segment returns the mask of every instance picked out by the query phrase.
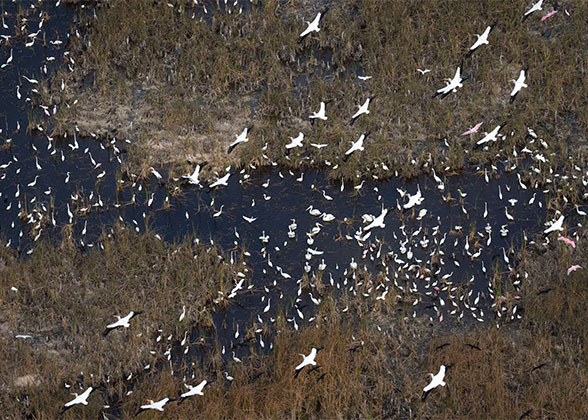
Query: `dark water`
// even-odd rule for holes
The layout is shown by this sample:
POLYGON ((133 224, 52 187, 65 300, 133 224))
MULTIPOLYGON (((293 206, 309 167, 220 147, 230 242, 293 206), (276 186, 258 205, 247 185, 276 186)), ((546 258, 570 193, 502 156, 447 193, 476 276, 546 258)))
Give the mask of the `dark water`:
MULTIPOLYGON (((495 176, 486 181, 481 167, 478 173, 472 168, 463 175, 443 178, 445 189, 441 191, 432 177, 421 176, 409 183, 394 177, 387 182, 361 181, 341 187, 341 182, 331 183, 322 172, 291 173, 287 170, 250 170, 232 175, 228 186, 214 191, 183 185, 181 197, 169 197, 167 188, 153 179, 146 184, 117 178, 118 160, 123 158, 127 142, 121 139, 99 142, 91 138, 53 138, 36 130, 27 135, 28 113, 43 114, 43 108, 30 106, 40 100, 32 90, 36 87, 21 76, 43 80, 45 65, 49 76, 63 61, 70 26, 78 12, 73 7, 42 5, 50 17, 42 26, 47 43, 38 38, 32 47, 25 47, 25 35, 15 36, 15 26, 26 25, 29 34, 39 30, 39 9, 29 10, 26 23, 15 22, 16 5, 5 4, 7 28, 0 33, 14 35, 9 44, 0 43, 0 62, 4 63, 13 50, 13 61, 0 71, 2 141, 0 179, 0 230, 8 246, 21 250, 24 256, 35 251, 35 239, 48 236, 57 240, 63 227, 71 223, 74 241, 85 250, 100 246, 96 239, 118 219, 142 233, 147 225, 167 242, 190 236, 202 243, 213 243, 234 256, 244 249, 251 254, 246 259, 249 272, 241 290, 236 291, 227 310, 214 313, 216 337, 227 350, 226 355, 247 353, 247 347, 232 347, 243 340, 244 331, 255 323, 271 324, 277 313, 287 310, 290 327, 298 328, 312 321, 317 301, 325 298, 313 286, 301 288, 300 278, 321 274, 326 293, 359 295, 374 302, 387 291, 401 295, 406 316, 426 316, 436 323, 461 319, 465 322, 486 322, 495 319, 490 307, 496 292, 489 283, 495 271, 506 281, 516 252, 526 237, 531 241, 543 228, 547 218, 544 192, 531 188, 521 189, 515 172, 507 172, 499 162, 495 176), (361 243, 354 237, 364 214, 379 215, 383 205, 389 209, 384 229, 376 228, 361 243), (375 283, 358 285, 359 279, 350 265, 352 260, 369 272, 382 274, 375 283), (408 198, 400 196, 399 189, 414 195, 419 187, 425 200, 413 209, 402 209, 408 198), (326 223, 306 210, 310 205, 336 217, 334 221, 326 223), (307 233, 319 224, 320 232, 312 235, 313 243, 309 246, 307 233), (297 226, 294 239, 287 235, 293 218, 297 226), (265 233, 270 237, 265 245, 259 238, 265 233), (247 223, 243 217, 258 218, 254 223, 247 223), (17 98, 16 87, 20 84, 21 100, 17 98), (60 46, 48 43, 55 40, 64 41, 60 46), (440 261, 431 264, 432 254, 440 261), (318 270, 323 259, 326 269, 318 270), (235 339, 237 327, 242 335, 235 339), (420 210, 428 211, 419 219, 420 210)), ((209 331, 192 331, 190 342, 209 331)), ((269 339, 265 351, 272 345, 269 339)))

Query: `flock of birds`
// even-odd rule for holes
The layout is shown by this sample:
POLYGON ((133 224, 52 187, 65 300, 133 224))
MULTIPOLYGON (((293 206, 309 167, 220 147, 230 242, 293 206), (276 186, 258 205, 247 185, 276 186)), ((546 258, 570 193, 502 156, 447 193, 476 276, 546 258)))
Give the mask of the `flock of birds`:
MULTIPOLYGON (((507 246, 508 241, 528 239, 522 228, 522 239, 512 235, 518 224, 526 228, 537 226, 537 214, 547 214, 540 186, 527 184, 518 172, 514 182, 492 179, 491 174, 515 170, 516 163, 506 160, 503 168, 493 165, 478 170, 493 195, 479 195, 479 185, 457 188, 433 170, 433 186, 429 188, 421 182, 409 187, 400 184, 389 191, 382 184, 364 189, 365 181, 351 186, 342 181, 337 194, 314 182, 309 185, 304 173, 281 172, 262 183, 258 199, 252 198, 243 209, 238 220, 231 219, 230 198, 216 191, 229 186, 235 175, 243 189, 251 177, 244 168, 238 174, 231 166, 210 182, 200 179, 206 162, 197 163, 191 172, 177 179, 168 179, 154 167, 149 169, 164 197, 162 208, 170 208, 169 191, 184 188, 208 200, 212 223, 223 227, 226 243, 237 248, 251 242, 258 244, 258 252, 245 251, 250 267, 235 267, 235 282, 229 294, 219 293, 218 300, 256 301, 248 321, 235 319, 224 328, 230 339, 221 353, 236 364, 240 362, 237 350, 252 337, 243 338, 240 332, 248 328, 261 348, 271 352, 274 344, 264 341, 263 326, 274 323, 276 302, 285 300, 290 292, 295 298, 288 322, 297 331, 303 323, 312 324, 314 310, 325 298, 318 283, 334 291, 372 300, 375 305, 395 298, 414 307, 412 317, 417 317, 417 308, 427 313, 431 322, 442 322, 447 315, 461 320, 468 313, 472 320, 483 322, 489 319, 488 312, 500 319, 519 319, 518 307, 498 302, 490 274, 491 264, 498 260, 507 273, 516 272, 512 249, 507 246), (289 177, 288 183, 303 185, 312 195, 314 200, 283 227, 277 222, 268 225, 272 208, 284 206, 270 192, 273 185, 289 177), (335 203, 345 195, 360 198, 360 208, 372 208, 359 216, 352 212, 336 215, 335 203), (350 250, 341 256, 332 250, 336 227, 342 227, 340 238, 350 250), (471 218, 483 223, 470 230, 454 221, 467 221, 471 218), (379 279, 362 276, 362 270, 381 272, 379 279), (251 273, 257 273, 259 283, 254 283, 251 273), (492 246, 493 241, 504 245, 498 249, 492 246), (479 201, 472 203, 465 199, 469 196, 479 201), (440 200, 431 197, 436 189, 440 200)), ((155 192, 148 192, 137 175, 129 181, 110 181, 125 183, 130 199, 124 203, 102 195, 97 185, 113 178, 98 157, 120 160, 127 141, 113 140, 82 149, 75 130, 63 150, 41 125, 35 130, 48 141, 44 152, 31 141, 35 175, 22 171, 24 160, 14 154, 0 164, 0 180, 30 176, 31 180, 23 184, 17 182, 0 191, 7 213, 15 209, 23 226, 16 236, 22 239, 26 231, 33 244, 49 226, 58 226, 60 221, 73 226, 84 221, 79 240, 81 247, 93 247, 88 238, 88 215, 112 209, 122 211, 127 207, 142 207, 143 220, 155 204, 155 192), (55 183, 42 192, 38 183, 52 181, 43 176, 44 161, 38 159, 42 152, 57 164, 80 154, 90 170, 96 190, 76 191, 66 194, 65 202, 58 203, 57 189, 65 189, 74 174, 68 171, 60 187, 55 183)), ((548 144, 529 127, 526 145, 512 156, 527 156, 532 172, 550 172, 550 183, 566 182, 549 165, 548 144)), ((167 404, 203 394, 208 381, 204 379, 196 385, 185 382, 187 391, 139 406, 137 415, 149 410, 163 411, 167 404)), ((575 248, 574 238, 564 236, 575 228, 563 224, 572 216, 556 212, 554 219, 545 226, 542 239, 548 244, 553 238, 575 248)), ((103 336, 130 328, 132 319, 143 312, 137 309, 105 326, 103 336)), ((314 347, 293 370, 295 379, 304 370, 316 369, 321 347, 314 347)), ((461 65, 450 80, 433 94, 442 98, 462 87, 461 65)), ((342 164, 364 151, 369 130, 354 141, 342 157, 342 164)), ((45 16, 39 9, 37 29, 25 39, 25 48, 31 48, 44 37, 45 16)), ((500 133, 507 124, 503 122, 482 137, 475 145, 484 147, 509 135, 500 133)), ((228 148, 227 154, 248 143, 254 127, 250 125, 239 132, 228 148)), ((319 13, 299 35, 300 43, 319 30, 326 9, 319 13)), ((367 98, 349 118, 350 126, 359 118, 368 118, 375 95, 367 98)), ((88 388, 61 407, 63 411, 85 404, 97 386, 88 388)), ((423 390, 423 398, 436 388, 445 386, 445 364, 423 390)), ((488 42, 495 23, 486 28, 466 53, 467 58, 488 42)), ((304 147, 305 134, 301 131, 284 145, 284 154, 304 147)), ((318 111, 308 116, 313 124, 326 123, 328 101, 321 101, 318 111)), ((526 85, 527 69, 522 69, 510 95, 511 103, 526 85)), ((39 71, 44 75, 56 57, 45 56, 39 71)), ((22 91, 20 81, 15 94, 18 101, 35 102, 22 91)), ((576 167, 576 175, 588 186, 588 170, 576 167)), ((14 64, 14 50, 10 47, 10 55, 0 67, 10 69, 14 64)), ((524 14, 523 20, 543 8, 540 0, 524 14)), ((515 273, 514 288, 519 289, 527 273, 515 273)), ((23 77, 35 95, 38 81, 32 77, 23 77)), ((66 50, 61 54, 71 71, 76 66, 66 50)), ((44 115, 55 114, 60 109, 40 104, 44 115)), ((481 121, 461 135, 477 134, 482 125, 481 121)), ((181 344, 185 355, 191 347, 186 332, 181 344)), ((60 51, 63 42, 58 38, 48 42, 60 51)), ((2 34, 4 45, 15 41, 12 35, 2 34)), ((583 268, 576 264, 569 267, 568 275, 583 268)), ((577 217, 587 216, 581 207, 575 207, 577 217)), ((320 149, 329 145, 310 142, 311 147, 320 149)), ((140 223, 133 218, 129 224, 139 230, 140 223)), ((16 231, 19 223, 12 220, 7 224, 16 231)), ((226 382, 233 380, 229 372, 225 371, 226 382)), ((171 343, 165 353, 171 360, 171 343)), ((543 20, 555 15, 555 10, 544 16, 543 20)), ((235 265, 232 251, 228 264, 235 265)), ((19 121, 13 133, 20 133, 19 121)), ((184 218, 190 220, 190 212, 186 210, 184 218)), ((185 305, 179 319, 185 319, 185 305)), ((31 24, 31 18, 18 24, 31 24)), ((3 15, 3 29, 8 28, 3 15)), ((7 147, 2 156, 13 150, 7 147)), ((360 76, 364 82, 372 77, 360 76)), ((71 36, 82 36, 76 31, 71 36)))

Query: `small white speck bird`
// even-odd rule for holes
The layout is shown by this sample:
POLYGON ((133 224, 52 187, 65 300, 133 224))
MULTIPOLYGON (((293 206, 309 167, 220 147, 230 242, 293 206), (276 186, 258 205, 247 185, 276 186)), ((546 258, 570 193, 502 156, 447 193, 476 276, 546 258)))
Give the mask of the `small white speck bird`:
POLYGON ((83 393, 79 395, 76 393, 74 393, 75 397, 74 399, 65 404, 62 408, 60 412, 62 414, 69 409, 79 404, 88 405, 87 399, 91 393, 94 389, 94 388, 90 386, 90 387, 86 389, 83 393))
POLYGON ((528 86, 529 85, 525 84, 526 77, 526 73, 528 69, 529 68, 524 68, 526 69, 521 70, 519 76, 517 80, 512 79, 511 81, 515 83, 515 85, 510 95, 510 103, 512 103, 516 97, 518 93, 523 89, 521 88, 527 88, 528 86))
POLYGON ((186 384, 185 385, 189 390, 186 392, 180 395, 180 396, 177 403, 179 405, 187 398, 196 395, 200 395, 200 396, 204 395, 202 391, 203 391, 203 388, 208 384, 207 380, 204 380, 196 386, 194 387, 190 385, 186 384))
POLYGON ((299 35, 298 43, 301 43, 304 39, 306 37, 311 33, 313 32, 317 32, 318 33, 320 31, 319 24, 322 19, 328 10, 328 8, 325 8, 320 12, 316 15, 315 19, 311 22, 307 22, 308 24, 307 28, 299 35))
POLYGON ((423 390, 422 400, 425 400, 429 392, 438 387, 439 386, 445 386, 447 382, 444 382, 444 378, 446 373, 446 366, 441 364, 439 371, 436 375, 430 374, 432 378, 430 382, 423 390))
POLYGON ((294 378, 296 378, 303 369, 305 367, 311 365, 315 366, 317 364, 316 363, 315 359, 318 352, 318 351, 322 350, 322 346, 317 348, 312 348, 310 354, 307 356, 303 354, 300 354, 301 357, 303 357, 303 361, 295 368, 295 373, 294 378))
POLYGON ((358 140, 352 143, 352 145, 346 152, 343 158, 343 160, 345 163, 348 159, 354 152, 359 151, 363 151, 364 149, 363 144, 365 139, 369 136, 370 132, 369 132, 365 134, 361 134, 358 140))
POLYGON ((110 332, 117 328, 126 328, 130 327, 130 320, 144 311, 130 311, 126 316, 121 318, 120 316, 116 315, 117 321, 106 326, 106 328, 103 333, 103 336, 107 336, 110 332))
POLYGON ((169 402, 176 401, 176 399, 171 399, 166 397, 159 401, 155 402, 149 399, 150 403, 145 405, 141 405, 140 408, 135 415, 136 416, 145 411, 150 410, 164 411, 164 406, 169 402))
POLYGON ((250 126, 251 127, 246 127, 236 138, 236 140, 231 143, 228 148, 227 153, 230 154, 235 147, 239 144, 248 142, 249 140, 247 136, 252 127, 250 126))

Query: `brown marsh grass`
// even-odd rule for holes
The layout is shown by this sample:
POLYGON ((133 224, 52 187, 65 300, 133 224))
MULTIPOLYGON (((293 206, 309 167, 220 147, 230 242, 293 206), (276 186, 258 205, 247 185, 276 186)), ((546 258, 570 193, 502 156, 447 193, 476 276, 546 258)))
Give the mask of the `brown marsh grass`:
POLYGON ((413 176, 423 169, 454 172, 463 169, 466 160, 477 164, 511 156, 514 145, 520 150, 526 142, 526 127, 532 127, 547 143, 552 166, 566 168, 586 162, 585 134, 588 122, 588 87, 585 82, 588 5, 584 2, 560 2, 559 7, 570 11, 570 17, 562 12, 542 23, 537 16, 520 23, 527 2, 494 0, 485 2, 420 0, 396 2, 374 0, 333 3, 322 24, 322 31, 298 45, 295 41, 304 24, 300 18, 311 19, 317 9, 298 2, 265 1, 254 11, 239 15, 215 14, 210 25, 193 18, 188 8, 171 8, 164 2, 129 1, 108 3, 97 8, 98 19, 89 18, 81 39, 73 38, 68 47, 77 64, 73 73, 62 72, 44 85, 43 101, 62 105, 53 122, 57 133, 71 130, 75 123, 87 133, 132 137, 136 143, 127 162, 131 171, 150 165, 173 165, 184 171, 185 159, 210 158, 212 170, 228 163, 266 165, 273 161, 292 167, 323 167, 334 177, 354 178, 358 173, 386 179, 396 171, 405 176, 413 176), (477 137, 462 137, 458 134, 481 120, 488 131, 507 119, 509 135, 503 144, 491 146, 488 152, 472 149, 477 137), (461 90, 442 101, 430 97, 461 63, 468 79, 461 90), (498 24, 491 34, 489 45, 481 47, 469 60, 463 56, 479 32, 496 20, 498 24), (367 130, 372 132, 364 152, 343 164, 342 157, 349 144, 367 130), (513 78, 528 65, 528 86, 512 105, 508 103, 513 78), (232 155, 226 155, 226 146, 243 127, 253 124, 249 145, 238 147, 232 155), (362 116, 352 128, 348 119, 368 95, 377 95, 368 116, 362 116), (306 132, 307 145, 286 158, 284 146, 299 131, 306 132), (307 116, 318 109, 320 100, 334 100, 327 107, 328 121, 310 125, 307 116), (357 68, 374 78, 361 83, 354 74, 357 68), (329 143, 326 149, 317 150, 307 143, 329 143), (416 68, 428 68, 432 71, 422 76, 416 68), (64 93, 59 88, 62 79, 67 81, 64 93), (64 108, 78 98, 79 104, 64 108))
MULTIPOLYGON (((120 418, 131 418, 145 400, 179 396, 185 382, 197 384, 205 377, 209 382, 202 397, 192 397, 179 406, 172 402, 156 418, 249 419, 315 418, 458 419, 516 419, 529 410, 533 419, 564 418, 577 419, 588 416, 587 308, 584 301, 588 288, 585 268, 566 276, 566 269, 572 264, 588 265, 588 241, 584 232, 575 250, 558 242, 543 248, 531 244, 520 253, 516 269, 524 279, 518 310, 523 319, 486 324, 475 328, 431 325, 424 319, 403 318, 403 308, 390 299, 367 308, 361 295, 334 300, 325 295, 314 322, 297 332, 287 328, 284 313, 274 323, 279 335, 264 338, 274 349, 265 355, 254 349, 240 363, 224 361, 215 342, 203 362, 194 364, 187 359, 173 370, 150 354, 160 329, 166 334, 182 335, 176 318, 181 309, 179 295, 203 305, 216 293, 214 273, 230 277, 229 271, 213 252, 183 244, 174 249, 149 236, 121 231, 105 242, 105 251, 81 255, 77 251, 43 246, 29 260, 18 264, 10 251, 2 251, 3 274, 2 293, 2 346, 10 356, 0 369, 3 408, 10 417, 55 418, 61 405, 70 397, 62 383, 66 382, 85 387, 101 381, 107 385, 105 392, 92 394, 88 407, 76 407, 65 414, 64 418, 99 418, 108 396, 125 395, 120 401, 120 418), (120 306, 144 309, 147 313, 134 319, 129 331, 112 332, 107 342, 100 335, 104 325, 120 306), (428 374, 449 363, 453 364, 446 377, 447 387, 433 391, 424 402, 421 398, 422 388, 429 382, 428 374), (294 368, 312 347, 325 347, 317 356, 318 372, 303 372, 295 380, 294 368), (14 340, 16 332, 35 335, 34 341, 14 340), (64 291, 73 285, 84 285, 83 295, 64 291), (144 363, 158 363, 158 369, 143 370, 144 363), (133 371, 137 380, 121 379, 133 371), (9 290, 15 284, 19 292, 9 290), (225 372, 234 378, 229 382, 225 372), (18 377, 19 387, 12 383, 18 377)), ((190 325, 201 322, 204 317, 188 311, 190 325)), ((192 303, 191 309, 204 308, 192 303)))

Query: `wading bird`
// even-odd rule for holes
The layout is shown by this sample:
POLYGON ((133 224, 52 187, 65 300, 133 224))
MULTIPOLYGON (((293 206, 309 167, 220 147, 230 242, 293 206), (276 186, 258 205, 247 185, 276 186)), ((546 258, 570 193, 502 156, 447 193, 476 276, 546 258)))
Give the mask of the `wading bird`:
POLYGON ((236 138, 236 140, 231 143, 228 148, 227 153, 230 154, 235 147, 239 144, 248 142, 249 140, 247 136, 249 131, 251 130, 252 126, 248 127, 246 127, 236 138))
POLYGON ((550 12, 545 15, 541 18, 541 21, 543 21, 551 17, 557 13, 559 12, 556 10, 554 10, 550 12))
POLYGON ((461 135, 464 136, 475 133, 477 133, 480 127, 482 126, 483 122, 480 122, 473 127, 462 133, 461 135))
POLYGON ((303 147, 304 134, 301 132, 299 132, 298 136, 295 138, 290 137, 291 142, 284 147, 289 150, 296 147, 303 147))
POLYGON ((121 327, 126 328, 130 327, 129 321, 136 316, 144 312, 142 311, 130 311, 125 317, 121 318, 120 316, 116 315, 117 321, 111 324, 107 325, 103 333, 103 336, 107 336, 110 332, 117 328, 121 327))
POLYGON ((561 215, 558 220, 554 221, 551 225, 551 226, 544 230, 544 233, 547 234, 556 230, 561 231, 563 230, 563 225, 564 217, 565 216, 561 215))
POLYGON ((567 269, 567 274, 569 277, 570 273, 571 273, 579 269, 582 269, 583 267, 579 265, 573 265, 567 269))

